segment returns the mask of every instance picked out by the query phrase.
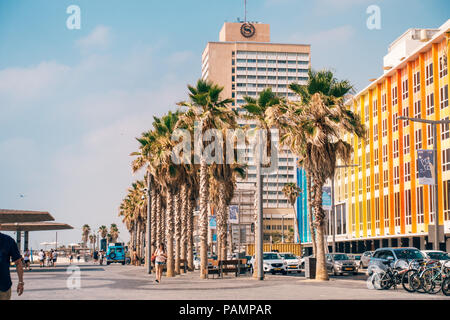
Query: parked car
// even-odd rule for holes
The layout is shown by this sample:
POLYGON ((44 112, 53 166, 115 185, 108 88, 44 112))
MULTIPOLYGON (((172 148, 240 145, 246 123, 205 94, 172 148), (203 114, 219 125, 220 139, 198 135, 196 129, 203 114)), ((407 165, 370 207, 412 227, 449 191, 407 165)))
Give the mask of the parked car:
POLYGON ((291 272, 297 272, 297 273, 301 271, 300 266, 300 259, 295 255, 291 253, 278 253, 287 264, 286 267, 288 273, 291 272))
MULTIPOLYGON (((275 252, 264 252, 263 255, 263 269, 265 273, 269 272, 273 274, 278 273, 287 274, 287 270, 286 267, 287 263, 283 260, 279 254, 275 252)), ((251 271, 253 274, 255 264, 256 262, 255 256, 253 256, 251 260, 251 271)))
POLYGON ((416 248, 411 247, 409 248, 380 248, 375 251, 369 262, 367 273, 369 276, 373 274, 374 271, 379 270, 386 270, 389 264, 392 268, 396 264, 398 260, 403 260, 405 265, 414 260, 418 261, 426 258, 424 254, 416 248))
POLYGON ((438 260, 442 263, 446 263, 446 265, 449 265, 450 263, 450 258, 449 254, 443 251, 435 250, 425 250, 421 251, 425 256, 427 258, 433 260, 438 260))
POLYGON ((107 249, 106 256, 106 261, 107 265, 111 264, 112 263, 120 263, 125 266, 126 260, 126 255, 125 248, 123 244, 124 243, 110 243, 107 249))
POLYGON ((361 256, 360 262, 359 264, 359 268, 367 268, 369 264, 370 259, 372 256, 374 252, 375 251, 365 251, 361 256))
POLYGON ((326 254, 327 270, 335 275, 339 274, 341 275, 345 273, 349 273, 358 274, 358 266, 356 262, 350 258, 347 254, 343 253, 330 253, 332 254, 326 254))

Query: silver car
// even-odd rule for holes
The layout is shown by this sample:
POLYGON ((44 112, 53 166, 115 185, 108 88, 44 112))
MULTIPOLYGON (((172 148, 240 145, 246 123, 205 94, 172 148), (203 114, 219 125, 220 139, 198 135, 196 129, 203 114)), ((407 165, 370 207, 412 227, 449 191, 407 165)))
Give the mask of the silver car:
POLYGON ((357 263, 344 253, 333 253, 331 254, 326 254, 327 270, 335 275, 339 274, 341 275, 344 273, 351 273, 355 275, 358 274, 358 267, 357 263))
POLYGON ((370 260, 373 255, 374 251, 365 251, 361 256, 359 267, 360 269, 363 268, 367 268, 370 260))

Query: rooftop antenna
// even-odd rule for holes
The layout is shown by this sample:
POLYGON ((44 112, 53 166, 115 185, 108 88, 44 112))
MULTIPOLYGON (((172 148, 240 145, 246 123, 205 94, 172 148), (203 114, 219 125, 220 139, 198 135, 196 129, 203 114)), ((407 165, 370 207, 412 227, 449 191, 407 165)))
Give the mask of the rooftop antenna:
POLYGON ((245 8, 247 8, 246 4, 247 2, 248 1, 244 0, 244 23, 248 22, 247 21, 247 9, 245 8))

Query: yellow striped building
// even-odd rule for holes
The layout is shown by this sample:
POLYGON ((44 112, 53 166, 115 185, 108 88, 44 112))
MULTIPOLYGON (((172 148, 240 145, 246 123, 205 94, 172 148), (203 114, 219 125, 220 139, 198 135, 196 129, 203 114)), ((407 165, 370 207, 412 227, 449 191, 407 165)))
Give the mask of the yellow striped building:
MULTIPOLYGON (((438 29, 409 29, 389 46, 388 54, 384 58, 384 74, 370 83, 367 87, 355 95, 350 107, 360 115, 368 130, 366 140, 348 136, 347 140, 354 146, 354 164, 359 165, 353 168, 337 169, 335 185, 336 205, 336 240, 338 252, 361 252, 387 246, 412 246, 422 249, 432 249, 432 244, 428 242, 428 225, 434 223, 434 205, 433 186, 419 184, 417 177, 417 149, 433 149, 433 134, 431 125, 398 120, 399 115, 418 118, 437 120, 450 118, 450 110, 448 100, 448 87, 449 83, 448 62, 450 31, 450 19, 438 29)), ((438 125, 437 145, 438 149, 438 190, 439 208, 438 212, 439 224, 444 226, 445 239, 440 245, 442 250, 450 251, 450 125, 438 125)), ((330 235, 332 223, 329 227, 330 235)))

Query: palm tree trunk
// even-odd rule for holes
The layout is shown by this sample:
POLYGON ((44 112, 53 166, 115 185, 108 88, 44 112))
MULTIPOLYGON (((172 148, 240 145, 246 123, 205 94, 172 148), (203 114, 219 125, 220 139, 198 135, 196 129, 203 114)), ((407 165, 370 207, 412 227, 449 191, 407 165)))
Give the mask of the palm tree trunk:
POLYGON ((156 191, 154 187, 154 181, 153 184, 151 191, 151 238, 150 242, 151 248, 150 255, 152 255, 154 250, 156 249, 157 233, 157 213, 156 202, 157 204, 156 195, 156 191))
POLYGON ((164 222, 162 216, 161 198, 161 194, 159 193, 157 193, 156 198, 156 211, 157 218, 156 222, 157 226, 157 244, 159 247, 159 244, 163 243, 163 224, 164 222))
MULTIPOLYGON (((189 196, 186 183, 185 185, 184 183, 181 188, 181 202, 182 200, 181 208, 181 212, 182 216, 181 220, 181 259, 185 261, 186 261, 187 257, 187 231, 188 209, 189 211, 188 204, 188 200, 189 202, 188 196, 189 196)), ((186 269, 183 269, 183 273, 184 271, 186 269)))
POLYGON ((325 242, 324 238, 325 214, 322 207, 322 191, 323 183, 317 179, 315 179, 313 188, 314 190, 314 198, 313 202, 314 208, 314 214, 316 230, 317 249, 316 254, 316 279, 324 281, 329 280, 326 266, 325 253, 325 242))
POLYGON ((208 183, 209 185, 208 169, 205 156, 202 154, 201 160, 200 175, 200 212, 199 227, 200 249, 200 278, 204 280, 207 276, 208 260, 207 254, 208 220, 208 183))
POLYGON ((220 240, 221 254, 222 260, 226 260, 227 258, 227 229, 228 223, 227 214, 227 207, 225 199, 225 194, 226 190, 225 189, 226 187, 224 181, 219 184, 219 194, 218 215, 216 216, 220 216, 220 226, 221 224, 220 232, 220 236, 218 240, 219 242, 220 240))
POLYGON ((181 209, 182 211, 180 192, 175 193, 174 205, 175 209, 174 208, 175 214, 175 263, 174 270, 175 274, 180 274, 180 266, 181 244, 181 209))
POLYGON ((311 177, 307 172, 307 200, 308 214, 310 229, 311 239, 313 250, 313 255, 316 255, 317 249, 315 230, 313 222, 313 209, 312 198, 313 200, 312 193, 312 185, 311 187, 312 181, 311 177))
POLYGON ((167 277, 174 277, 174 245, 173 241, 174 227, 174 218, 173 213, 174 215, 173 204, 173 194, 171 190, 168 189, 166 199, 167 199, 166 208, 166 225, 165 232, 166 230, 167 252, 167 277))
POLYGON ((189 196, 189 201, 187 225, 187 253, 188 267, 190 271, 194 270, 193 256, 194 246, 193 236, 194 226, 193 222, 194 218, 193 214, 195 209, 195 199, 193 199, 191 193, 189 196))

